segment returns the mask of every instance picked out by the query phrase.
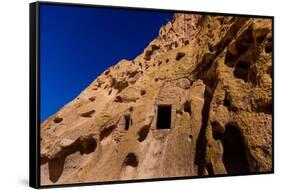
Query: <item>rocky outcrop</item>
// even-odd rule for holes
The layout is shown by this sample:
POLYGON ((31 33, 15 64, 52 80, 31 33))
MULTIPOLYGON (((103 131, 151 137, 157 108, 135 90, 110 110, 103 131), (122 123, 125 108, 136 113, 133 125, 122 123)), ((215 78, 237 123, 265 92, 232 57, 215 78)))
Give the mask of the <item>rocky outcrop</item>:
POLYGON ((123 60, 109 68, 96 79, 76 98, 41 124, 41 185, 138 179, 158 178, 184 176, 196 176, 230 174, 245 174, 272 171, 272 23, 270 19, 266 19, 226 16, 211 16, 195 14, 175 14, 173 19, 161 28, 158 37, 150 43, 141 55, 130 61, 123 60))

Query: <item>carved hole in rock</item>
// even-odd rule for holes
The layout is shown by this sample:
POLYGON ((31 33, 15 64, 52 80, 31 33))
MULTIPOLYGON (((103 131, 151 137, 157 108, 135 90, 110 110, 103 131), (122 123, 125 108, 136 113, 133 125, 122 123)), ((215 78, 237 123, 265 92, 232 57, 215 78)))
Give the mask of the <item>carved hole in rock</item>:
POLYGON ((101 132, 100 135, 100 141, 101 141, 105 138, 109 136, 117 126, 116 125, 112 125, 112 126, 104 128, 101 132))
POLYGON ((212 164, 208 163, 207 162, 206 167, 207 171, 209 176, 213 176, 214 174, 213 168, 212 164))
POLYGON ((124 161, 123 166, 128 166, 137 167, 138 165, 138 161, 136 155, 133 153, 129 153, 126 157, 124 161))
POLYGON ((104 74, 107 75, 110 73, 110 70, 107 70, 107 72, 106 70, 104 74))
POLYGON ((242 174, 249 173, 249 165, 246 154, 243 137, 239 129, 238 128, 236 123, 227 123, 225 127, 224 137, 222 138, 222 142, 224 151, 223 154, 223 162, 226 170, 228 174, 242 174))
POLYGON ((80 144, 80 153, 83 154, 88 154, 95 151, 96 147, 97 147, 97 143, 95 139, 91 137, 87 137, 87 138, 82 140, 80 144))
POLYGON ((124 116, 125 122, 125 130, 127 131, 129 129, 130 125, 130 119, 131 121, 130 115, 126 115, 124 116))
POLYGON ((233 54, 228 51, 227 52, 225 58, 225 64, 230 67, 234 67, 235 65, 235 61, 234 63, 235 58, 233 54))
POLYGON ((63 121, 63 118, 59 117, 55 117, 54 120, 55 123, 61 123, 59 122, 63 121))
POLYGON ((95 112, 95 110, 92 110, 85 112, 81 114, 81 117, 92 117, 92 116, 95 112))
POLYGON ((141 142, 145 140, 148 134, 149 130, 149 127, 151 126, 146 126, 142 127, 139 131, 138 134, 139 138, 138 136, 138 141, 141 142))
POLYGON ((236 65, 235 69, 234 70, 234 75, 236 78, 243 79, 246 83, 248 79, 248 74, 250 66, 250 63, 248 62, 238 62, 236 65))
POLYGON ((157 123, 157 127, 155 128, 160 129, 170 129, 171 127, 171 110, 172 106, 170 105, 158 105, 157 123))
POLYGON ((166 63, 170 62, 169 61, 169 59, 166 59, 166 63))
POLYGON ((155 80, 156 83, 158 80, 158 78, 153 79, 155 80))
POLYGON ((142 89, 140 93, 141 95, 142 96, 146 94, 146 91, 142 89))
POLYGON ((186 101, 184 105, 184 111, 190 114, 188 115, 191 115, 191 105, 190 101, 186 101))
POLYGON ((231 105, 231 103, 227 94, 226 92, 225 95, 225 99, 224 97, 223 105, 229 109, 231 105))
POLYGON ((94 95, 92 98, 91 96, 88 100, 92 102, 95 101, 96 97, 94 95))
POLYGON ((266 43, 265 46, 265 52, 267 53, 271 53, 272 51, 272 43, 270 42, 271 43, 266 43))
POLYGON ((224 128, 216 121, 215 121, 211 123, 212 129, 212 134, 214 139, 217 140, 221 139, 223 136, 224 132, 224 128))
POLYGON ((153 52, 152 50, 147 50, 146 49, 144 58, 147 62, 148 61, 151 59, 151 54, 152 56, 153 52))
POLYGON ((136 176, 136 172, 138 171, 136 171, 138 164, 138 160, 135 154, 133 153, 129 153, 126 157, 122 165, 122 169, 120 178, 123 179, 132 179, 136 176))
POLYGON ((267 102, 269 103, 265 103, 263 104, 258 106, 257 112, 261 112, 267 114, 272 114, 273 106, 272 107, 272 102, 267 102))
POLYGON ((176 56, 176 60, 178 61, 185 56, 185 53, 181 52, 178 52, 176 56))

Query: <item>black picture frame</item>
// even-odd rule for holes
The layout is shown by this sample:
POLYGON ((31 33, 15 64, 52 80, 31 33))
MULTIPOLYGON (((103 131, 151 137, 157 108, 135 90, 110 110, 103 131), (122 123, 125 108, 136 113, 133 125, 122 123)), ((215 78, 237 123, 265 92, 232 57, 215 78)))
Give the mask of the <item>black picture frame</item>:
POLYGON ((220 177, 225 176, 229 177, 237 175, 218 175, 210 177, 211 176, 193 176, 175 177, 152 179, 144 179, 120 181, 113 181, 85 183, 78 183, 55 185, 41 185, 40 182, 40 29, 39 6, 44 4, 51 5, 57 5, 81 7, 87 7, 115 9, 123 9, 127 10, 130 9, 142 11, 153 11, 179 13, 199 14, 229 16, 260 18, 264 18, 272 20, 272 69, 272 74, 273 78, 272 83, 272 100, 273 104, 272 111, 272 148, 273 146, 272 155, 272 171, 247 174, 241 174, 244 175, 269 174, 274 174, 274 17, 272 16, 257 15, 237 14, 230 13, 208 12, 178 10, 162 9, 133 7, 109 6, 85 4, 71 3, 64 3, 43 1, 39 1, 29 4, 29 33, 30 45, 29 54, 30 62, 29 69, 30 73, 29 78, 30 79, 29 84, 29 185, 34 188, 46 188, 59 187, 82 186, 90 185, 109 184, 115 184, 137 182, 159 181, 168 180, 180 180, 184 179, 207 178, 220 177))

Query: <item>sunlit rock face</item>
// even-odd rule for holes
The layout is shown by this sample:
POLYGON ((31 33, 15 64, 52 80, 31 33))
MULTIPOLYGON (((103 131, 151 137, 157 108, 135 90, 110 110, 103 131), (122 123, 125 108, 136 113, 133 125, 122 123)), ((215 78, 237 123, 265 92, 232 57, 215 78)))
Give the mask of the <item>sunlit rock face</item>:
POLYGON ((80 94, 56 113, 41 124, 41 181, 42 185, 139 179, 213 175, 228 174, 245 174, 272 171, 272 23, 270 19, 266 19, 226 16, 209 16, 197 14, 175 14, 172 20, 160 28, 158 37, 151 42, 138 57, 133 60, 122 60, 106 70, 97 78, 80 94))

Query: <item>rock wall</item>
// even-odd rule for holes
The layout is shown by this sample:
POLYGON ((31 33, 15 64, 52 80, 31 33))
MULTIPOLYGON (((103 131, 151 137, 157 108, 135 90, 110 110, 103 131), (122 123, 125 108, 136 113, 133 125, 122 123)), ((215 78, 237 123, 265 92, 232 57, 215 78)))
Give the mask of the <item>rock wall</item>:
POLYGON ((140 179, 185 176, 196 176, 228 174, 245 174, 272 171, 272 19, 264 19, 233 16, 211 16, 196 14, 175 14, 173 19, 160 28, 159 36, 146 47, 143 53, 131 61, 123 60, 109 68, 90 84, 82 93, 56 113, 41 124, 41 185, 140 179))

